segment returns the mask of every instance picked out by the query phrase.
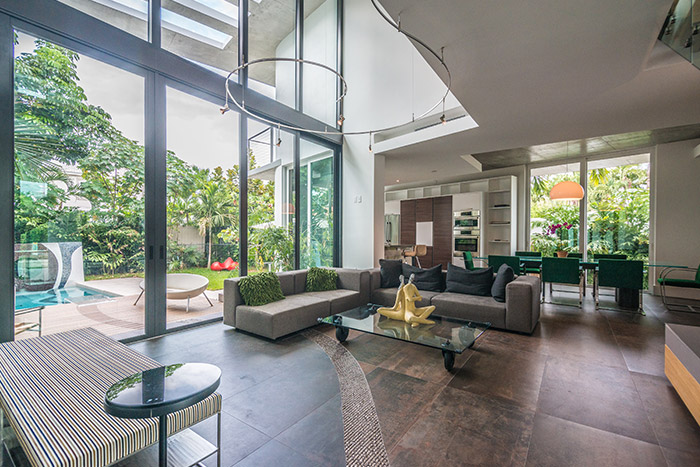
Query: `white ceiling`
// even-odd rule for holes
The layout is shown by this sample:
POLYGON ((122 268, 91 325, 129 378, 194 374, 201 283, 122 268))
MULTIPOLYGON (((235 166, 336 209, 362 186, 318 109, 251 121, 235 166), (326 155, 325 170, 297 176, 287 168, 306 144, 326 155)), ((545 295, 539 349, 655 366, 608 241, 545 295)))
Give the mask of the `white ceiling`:
MULTIPOLYGON (((424 40, 436 50, 445 47, 444 55, 453 76, 452 92, 478 124, 477 128, 391 151, 387 155, 387 185, 415 181, 425 178, 432 180, 455 175, 465 163, 458 156, 583 138, 700 123, 700 70, 671 53, 661 60, 651 53, 673 0, 502 0, 498 2, 473 0, 382 0, 382 4, 395 19, 400 15, 402 27, 424 40)), ((438 74, 441 68, 419 47, 420 51, 438 74)))

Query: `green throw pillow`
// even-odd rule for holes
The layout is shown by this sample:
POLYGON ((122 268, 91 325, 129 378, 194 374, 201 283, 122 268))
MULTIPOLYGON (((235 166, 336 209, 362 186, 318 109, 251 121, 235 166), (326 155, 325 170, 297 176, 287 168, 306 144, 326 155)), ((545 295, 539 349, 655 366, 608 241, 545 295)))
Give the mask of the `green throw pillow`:
POLYGON ((259 306, 281 300, 285 298, 282 292, 279 279, 275 273, 268 272, 258 274, 244 277, 239 282, 239 290, 245 304, 249 306, 259 306))
POLYGON ((306 291, 309 292, 328 291, 337 289, 337 283, 338 275, 335 270, 313 267, 308 270, 306 282, 306 291))

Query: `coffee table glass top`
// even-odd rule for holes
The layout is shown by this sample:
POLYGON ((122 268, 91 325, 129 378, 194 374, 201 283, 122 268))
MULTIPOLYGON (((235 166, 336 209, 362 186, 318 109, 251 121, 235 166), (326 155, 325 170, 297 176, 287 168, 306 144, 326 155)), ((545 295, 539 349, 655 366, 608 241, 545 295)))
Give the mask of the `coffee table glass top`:
POLYGON ((331 325, 405 341, 426 346, 454 352, 459 354, 471 346, 484 331, 490 327, 490 323, 474 322, 434 316, 427 318, 436 322, 432 325, 422 324, 415 328, 403 321, 393 320, 381 315, 375 311, 381 306, 368 304, 345 312, 324 318, 320 321, 331 325))

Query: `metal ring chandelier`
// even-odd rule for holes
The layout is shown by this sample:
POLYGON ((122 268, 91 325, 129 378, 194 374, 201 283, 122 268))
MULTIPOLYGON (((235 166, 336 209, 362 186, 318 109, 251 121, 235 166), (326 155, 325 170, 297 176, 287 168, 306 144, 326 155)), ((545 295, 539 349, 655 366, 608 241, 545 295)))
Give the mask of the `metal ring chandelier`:
MULTIPOLYGON (((366 130, 344 132, 335 128, 328 128, 321 130, 317 130, 280 123, 266 118, 249 110, 245 105, 245 100, 238 101, 231 92, 229 86, 231 78, 234 74, 255 64, 270 62, 291 62, 315 66, 326 70, 336 75, 342 85, 342 92, 335 102, 342 102, 348 91, 347 83, 342 75, 330 67, 314 61, 294 58, 275 57, 263 58, 250 61, 243 64, 231 71, 227 76, 225 82, 226 100, 221 112, 223 114, 230 110, 229 100, 244 113, 258 120, 273 126, 293 131, 298 131, 313 134, 338 135, 344 136, 353 135, 370 135, 399 128, 412 123, 428 115, 442 104, 443 108, 443 114, 440 118, 441 123, 445 123, 444 106, 451 89, 451 74, 442 54, 444 46, 439 54, 419 38, 401 28, 400 16, 398 23, 381 10, 376 0, 370 0, 373 5, 382 18, 400 33, 423 47, 435 57, 445 70, 447 78, 447 87, 445 93, 434 105, 418 116, 413 115, 411 120, 398 124, 386 127, 366 130)), ((344 118, 341 113, 338 122, 339 126, 343 125, 344 118)))

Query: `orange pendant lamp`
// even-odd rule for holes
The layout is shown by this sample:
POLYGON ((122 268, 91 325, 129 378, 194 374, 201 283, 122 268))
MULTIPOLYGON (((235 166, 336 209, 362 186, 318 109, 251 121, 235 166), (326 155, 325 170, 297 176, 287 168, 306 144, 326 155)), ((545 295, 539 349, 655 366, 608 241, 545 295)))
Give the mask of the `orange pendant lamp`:
POLYGON ((562 201, 577 201, 583 199, 584 195, 584 189, 580 184, 572 181, 564 181, 556 184, 550 191, 550 199, 562 201))

